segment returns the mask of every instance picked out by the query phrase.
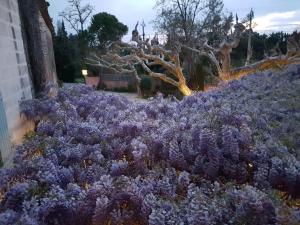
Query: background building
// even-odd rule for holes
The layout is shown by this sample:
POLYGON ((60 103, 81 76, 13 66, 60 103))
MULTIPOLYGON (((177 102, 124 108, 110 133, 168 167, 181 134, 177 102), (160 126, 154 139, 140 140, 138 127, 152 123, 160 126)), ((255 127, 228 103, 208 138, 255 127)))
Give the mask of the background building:
POLYGON ((19 107, 20 101, 32 98, 44 89, 48 81, 56 84, 57 81, 51 34, 53 27, 47 11, 47 2, 43 0, 1 0, 0 3, 0 160, 8 165, 12 158, 14 146, 20 143, 25 133, 34 128, 34 125, 21 116, 19 107), (31 10, 26 11, 28 6, 31 10))

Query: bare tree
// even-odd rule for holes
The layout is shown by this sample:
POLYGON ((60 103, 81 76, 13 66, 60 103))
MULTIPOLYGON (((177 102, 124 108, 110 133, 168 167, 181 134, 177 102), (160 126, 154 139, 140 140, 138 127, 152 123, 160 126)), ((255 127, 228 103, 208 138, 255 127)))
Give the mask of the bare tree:
POLYGON ((231 57, 230 55, 232 51, 232 49, 238 47, 242 34, 245 28, 242 23, 236 23, 234 27, 235 29, 233 35, 229 36, 229 38, 227 38, 222 42, 217 50, 218 54, 219 53, 221 65, 222 65, 222 74, 219 74, 224 77, 225 77, 230 75, 231 67, 231 57))
POLYGON ((239 44, 242 34, 245 28, 245 26, 241 23, 237 23, 234 27, 235 29, 233 33, 233 34, 226 36, 220 44, 216 47, 214 47, 208 44, 208 40, 207 38, 203 38, 198 40, 198 44, 196 48, 192 48, 188 46, 182 46, 186 49, 190 51, 198 54, 197 58, 198 57, 202 56, 207 57, 210 61, 212 65, 214 65, 217 70, 218 74, 221 79, 225 79, 225 78, 230 76, 231 70, 231 59, 230 52, 231 54, 233 48, 236 48, 239 44))
POLYGON ((138 23, 136 24, 135 28, 132 32, 132 39, 137 45, 132 45, 118 41, 113 43, 108 47, 107 54, 100 56, 94 55, 87 59, 87 64, 94 66, 110 68, 117 73, 134 73, 139 88, 140 79, 135 66, 140 65, 149 76, 157 78, 178 88, 181 93, 186 96, 190 95, 194 92, 187 86, 185 77, 182 69, 179 55, 182 49, 192 52, 198 57, 204 56, 208 58, 215 67, 219 75, 222 80, 230 80, 247 74, 274 68, 282 69, 284 66, 295 63, 300 63, 300 33, 295 33, 287 41, 288 45, 287 47, 288 51, 285 56, 281 55, 275 57, 271 57, 256 63, 239 68, 233 69, 231 67, 230 53, 232 49, 237 47, 239 43, 245 27, 242 23, 239 23, 237 18, 233 33, 225 37, 221 43, 216 47, 209 45, 207 38, 198 39, 195 48, 183 44, 177 43, 173 45, 171 50, 167 50, 161 46, 156 40, 148 41, 143 41, 137 29, 138 23), (152 66, 159 66, 164 69, 164 73, 155 72, 152 66), (125 51, 128 54, 124 55, 125 51))
MULTIPOLYGON (((157 4, 158 16, 156 22, 157 28, 167 33, 168 35, 168 44, 172 46, 174 43, 178 42, 187 47, 194 49, 199 47, 199 40, 201 40, 205 37, 207 44, 210 43, 210 47, 215 48, 220 48, 219 55, 222 61, 222 66, 229 69, 230 57, 227 56, 235 45, 231 46, 226 45, 229 41, 223 42, 228 37, 228 34, 232 26, 233 17, 232 14, 226 15, 224 12, 224 7, 223 0, 157 0, 157 4), (222 42, 224 46, 220 46, 222 42)), ((193 89, 198 89, 197 81, 199 76, 198 72, 199 68, 204 66, 199 64, 199 57, 195 57, 196 51, 188 51, 185 47, 181 54, 183 61, 183 66, 188 73, 189 84, 193 89)), ((204 75, 199 75, 203 78, 204 75)))
POLYGON ((141 26, 142 28, 142 33, 143 41, 145 41, 145 29, 146 25, 143 19, 141 26))
MULTIPOLYGON (((102 67, 111 69, 117 73, 132 73, 135 75, 138 85, 140 81, 135 66, 140 65, 149 76, 160 79, 178 88, 183 95, 187 96, 192 94, 192 91, 188 88, 180 63, 179 54, 181 50, 180 45, 174 46, 173 50, 167 50, 158 45, 152 45, 147 41, 143 41, 137 29, 138 23, 132 33, 132 41, 136 42, 136 46, 120 42, 115 42, 110 45, 108 53, 101 56, 94 54, 91 57, 87 58, 87 64, 94 66, 102 67), (153 66, 160 66, 165 69, 165 73, 154 72, 152 69, 153 66), (125 50, 131 54, 120 56, 125 50)), ((157 43, 155 40, 151 43, 157 43)))
POLYGON ((109 46, 110 49, 106 55, 98 56, 95 54, 87 59, 87 64, 94 66, 109 68, 113 70, 117 73, 134 73, 138 84, 140 80, 135 67, 137 65, 141 65, 147 74, 152 77, 158 78, 178 88, 183 95, 187 96, 192 94, 192 90, 187 86, 185 77, 182 69, 179 55, 182 49, 195 53, 198 57, 203 56, 207 57, 216 68, 220 77, 224 78, 229 76, 231 71, 230 62, 230 53, 233 48, 237 47, 242 33, 245 28, 241 23, 236 24, 234 33, 230 36, 226 37, 216 49, 210 46, 206 38, 200 39, 198 41, 198 47, 194 48, 178 43, 174 44, 171 51, 164 49, 156 40, 152 40, 150 45, 149 41, 143 41, 137 29, 138 22, 132 32, 132 40, 137 44, 135 46, 121 42, 115 42, 109 46), (165 69, 164 73, 153 72, 152 67, 158 65, 165 69), (121 56, 123 52, 129 52, 129 55, 121 56))
POLYGON ((155 22, 158 29, 168 33, 173 39, 181 39, 185 44, 193 42, 193 37, 195 37, 197 32, 197 17, 202 13, 204 13, 204 10, 207 6, 207 0, 157 0, 156 5, 158 12, 157 18, 155 22))
POLYGON ((70 25, 74 31, 78 34, 82 33, 84 30, 84 25, 89 17, 90 17, 94 9, 93 5, 87 4, 83 6, 81 4, 81 0, 68 0, 68 2, 70 6, 67 8, 62 12, 59 15, 65 19, 70 25))
POLYGON ((224 14, 224 5, 223 0, 156 0, 157 17, 155 21, 156 28, 162 32, 167 33, 169 37, 169 42, 176 41, 180 41, 180 43, 193 47, 195 41, 200 37, 207 37, 209 41, 217 39, 220 40, 227 35, 232 25, 232 21, 233 19, 232 14, 224 14))
POLYGON ((254 12, 252 8, 249 13, 246 17, 244 21, 246 24, 248 36, 248 41, 247 52, 247 56, 245 64, 245 66, 249 65, 250 63, 251 58, 253 53, 252 46, 252 40, 253 30, 253 26, 254 12))

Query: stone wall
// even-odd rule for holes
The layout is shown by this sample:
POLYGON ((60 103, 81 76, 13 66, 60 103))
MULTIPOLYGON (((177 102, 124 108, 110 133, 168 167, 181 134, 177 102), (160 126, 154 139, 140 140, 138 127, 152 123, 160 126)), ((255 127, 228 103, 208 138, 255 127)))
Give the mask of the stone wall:
MULTIPOLYGON (((21 28, 18 4, 18 0, 1 0, 0 3, 0 78, 0 93, 2 97, 8 129, 12 145, 20 143, 23 136, 28 130, 32 129, 32 124, 28 122, 21 117, 19 107, 19 101, 32 98, 32 87, 28 69, 21 28)), ((11 154, 10 149, 1 149, 3 161, 7 161, 7 160, 11 154)))
POLYGON ((97 88, 99 85, 100 77, 92 77, 86 76, 85 78, 85 82, 87 86, 93 87, 97 88))
POLYGON ((100 77, 100 86, 102 86, 104 85, 106 90, 111 90, 121 88, 127 88, 132 87, 130 88, 135 88, 135 82, 136 82, 135 78, 133 74, 101 74, 100 77))
POLYGON ((105 86, 105 90, 111 90, 123 88, 128 88, 128 82, 124 81, 103 81, 103 83, 105 86))
POLYGON ((41 12, 39 12, 39 20, 41 37, 42 53, 43 59, 44 63, 43 63, 45 79, 48 81, 52 83, 57 84, 57 80, 56 69, 54 53, 53 46, 52 35, 44 19, 41 14, 41 12))

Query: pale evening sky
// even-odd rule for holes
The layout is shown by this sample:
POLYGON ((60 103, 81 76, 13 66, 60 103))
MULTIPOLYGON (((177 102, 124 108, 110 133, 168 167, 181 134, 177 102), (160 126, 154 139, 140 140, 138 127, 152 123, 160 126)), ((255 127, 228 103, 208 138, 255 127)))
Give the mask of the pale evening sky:
MULTIPOLYGON (((253 8, 255 15, 255 21, 257 24, 255 30, 262 33, 282 30, 288 32, 290 32, 297 29, 300 30, 300 0, 224 0, 225 8, 227 12, 238 13, 239 17, 242 18, 253 8)), ((138 20, 140 21, 144 20, 147 25, 145 29, 147 35, 151 35, 155 33, 151 21, 155 18, 156 12, 154 8, 156 0, 82 0, 82 4, 91 3, 95 8, 94 14, 100 12, 107 12, 114 15, 123 23, 129 27, 129 34, 138 20)), ((57 21, 62 18, 58 14, 68 6, 68 0, 47 0, 50 4, 49 11, 50 15, 53 19, 54 25, 56 25, 57 21)), ((71 30, 66 22, 66 24, 69 32, 71 30)))

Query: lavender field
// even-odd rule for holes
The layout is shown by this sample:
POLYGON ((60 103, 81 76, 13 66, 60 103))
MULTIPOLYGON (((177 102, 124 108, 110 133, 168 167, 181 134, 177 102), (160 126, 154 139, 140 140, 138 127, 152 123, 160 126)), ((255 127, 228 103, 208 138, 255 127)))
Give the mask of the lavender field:
POLYGON ((137 225, 141 224, 162 225, 215 225, 232 224, 243 225, 300 224, 300 70, 300 66, 291 66, 284 71, 263 73, 246 76, 239 80, 234 80, 216 90, 187 97, 180 101, 173 98, 164 99, 158 96, 146 102, 132 102, 124 98, 98 92, 83 85, 60 90, 57 97, 27 101, 22 104, 22 110, 26 117, 37 122, 36 132, 27 135, 25 143, 17 148, 13 169, 0 169, 0 224, 45 225, 121 225, 137 225))

